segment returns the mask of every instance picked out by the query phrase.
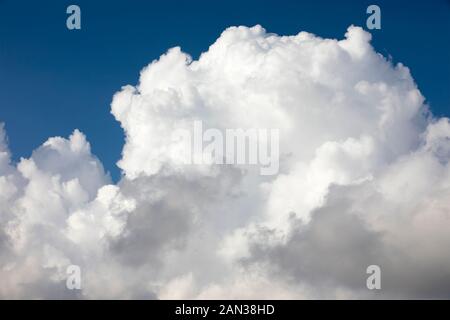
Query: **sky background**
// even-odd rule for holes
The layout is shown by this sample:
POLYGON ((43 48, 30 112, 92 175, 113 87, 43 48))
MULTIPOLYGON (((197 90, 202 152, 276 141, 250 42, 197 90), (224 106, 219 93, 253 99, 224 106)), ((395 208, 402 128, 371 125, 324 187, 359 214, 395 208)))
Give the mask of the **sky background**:
POLYGON ((450 4, 449 0, 411 1, 225 1, 34 1, 0 0, 0 123, 0 161, 0 298, 173 299, 399 299, 450 298, 450 120, 450 70, 450 4), (193 120, 201 120, 203 128, 216 128, 214 157, 229 155, 222 129, 279 129, 279 135, 271 136, 270 147, 258 136, 258 164, 183 164, 186 157, 212 154, 209 142, 202 150, 192 150, 190 141, 173 139, 177 129, 190 130, 193 120), (371 31, 373 42, 366 26, 368 5, 380 5, 382 30, 371 31), (72 3, 81 6, 81 31, 66 29, 67 9, 72 3), (367 267, 377 265, 382 271, 382 290, 369 290, 367 267), (71 289, 66 282, 70 265, 79 266, 81 291, 71 289), (264 146, 271 154, 269 166, 277 168, 273 175, 262 175, 264 146), (436 117, 430 118, 414 80, 436 117), (197 59, 202 52, 208 52, 193 64, 175 45, 197 59), (105 174, 102 165, 110 172, 115 183, 105 174), (409 66, 411 74, 397 62, 409 66), (14 156, 11 164, 8 144, 14 156))
POLYGON ((400 61, 410 68, 413 76, 435 115, 450 116, 450 2, 446 0, 414 1, 267 1, 179 1, 41 1, 31 2, 0 0, 0 121, 5 123, 14 160, 30 156, 31 151, 40 145, 50 136, 68 136, 76 127, 86 134, 93 150, 116 182, 121 174, 115 163, 119 160, 124 141, 123 131, 110 113, 111 97, 124 85, 137 83, 140 70, 171 47, 178 46, 195 58, 209 47, 225 28, 234 25, 252 26, 259 23, 269 32, 286 35, 307 31, 323 37, 341 38, 350 24, 365 27, 367 5, 374 4, 381 6, 382 30, 372 30, 374 48, 385 56, 391 56, 394 62, 400 61), (82 15, 82 30, 71 31, 66 28, 66 7, 71 4, 80 5, 82 15))

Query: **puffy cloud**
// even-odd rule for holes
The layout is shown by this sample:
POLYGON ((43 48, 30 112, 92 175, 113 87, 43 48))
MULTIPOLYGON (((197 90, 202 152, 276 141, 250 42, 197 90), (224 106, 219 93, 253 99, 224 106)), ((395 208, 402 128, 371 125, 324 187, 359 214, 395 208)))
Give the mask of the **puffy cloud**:
POLYGON ((321 290, 320 294, 325 297, 338 297, 337 290, 351 288, 353 297, 371 297, 362 285, 366 277, 365 268, 373 264, 381 266, 383 283, 381 292, 375 295, 385 298, 445 298, 450 294, 449 269, 450 258, 446 249, 450 241, 448 233, 450 205, 449 201, 450 191, 449 186, 450 170, 447 157, 445 162, 440 161, 440 155, 428 146, 447 136, 446 141, 438 149, 448 149, 450 128, 447 118, 429 126, 423 146, 412 153, 395 161, 373 179, 352 185, 337 185, 330 187, 324 204, 313 212, 311 220, 307 224, 293 216, 290 222, 290 229, 283 239, 272 229, 256 231, 250 241, 250 254, 244 258, 248 264, 264 264, 271 273, 288 281, 304 282, 321 290), (433 136, 437 131, 443 136, 433 136))
POLYGON ((90 147, 83 134, 75 130, 68 140, 58 137, 48 139, 42 146, 35 150, 29 159, 21 159, 17 166, 9 165, 8 173, 1 176, 2 194, 0 205, 1 210, 2 256, 0 274, 2 281, 0 296, 14 298, 23 296, 52 297, 68 290, 61 290, 60 280, 65 279, 65 268, 70 262, 77 250, 65 231, 68 222, 77 211, 86 206, 95 199, 98 190, 110 180, 105 174, 102 165, 90 152, 90 147))
MULTIPOLYGON (((93 155, 83 134, 76 130, 69 138, 50 138, 27 159, 11 164, 3 127, 0 128, 0 297, 136 298, 385 298, 414 297, 428 298, 448 296, 450 261, 449 246, 450 120, 433 118, 407 67, 391 63, 372 48, 370 34, 357 27, 350 27, 343 40, 325 39, 306 32, 291 36, 278 36, 256 27, 229 27, 197 61, 175 47, 142 70, 138 86, 127 85, 114 95, 110 110, 125 131, 126 141, 118 166, 124 171, 121 181, 113 185, 98 159, 93 155), (191 133, 193 123, 200 120, 206 129, 279 129, 279 174, 262 176, 256 165, 185 164, 182 157, 190 148, 173 137, 179 128, 191 133), (82 272, 82 291, 70 291, 65 288, 66 269, 69 264, 80 265, 82 272), (382 272, 382 291, 371 291, 366 288, 366 267, 372 264, 380 265, 382 272)), ((194 157, 201 156, 194 147, 194 157)))

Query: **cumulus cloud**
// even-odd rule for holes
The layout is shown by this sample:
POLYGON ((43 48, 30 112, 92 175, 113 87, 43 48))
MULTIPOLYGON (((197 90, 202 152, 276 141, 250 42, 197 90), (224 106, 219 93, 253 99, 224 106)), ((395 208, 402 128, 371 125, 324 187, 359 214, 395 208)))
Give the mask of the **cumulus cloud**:
POLYGON ((358 27, 350 26, 343 40, 321 38, 305 31, 291 37, 267 33, 261 26, 228 28, 196 61, 176 46, 141 70, 139 84, 125 86, 113 96, 111 111, 124 130, 126 142, 118 165, 124 174, 118 184, 112 184, 100 161, 93 155, 84 135, 76 129, 68 139, 51 137, 27 159, 11 163, 3 125, 0 133, 0 297, 9 298, 408 298, 437 298, 449 296, 450 244, 450 124, 448 118, 433 118, 406 65, 393 63, 373 50, 370 34, 358 27), (200 120, 205 128, 279 129, 279 174, 262 177, 256 167, 247 165, 184 164, 178 151, 183 148, 172 136, 177 129, 191 130, 193 122, 200 120), (66 269, 71 264, 80 265, 82 272, 82 289, 72 291, 65 288, 66 269), (381 266, 382 290, 369 291, 366 287, 366 267, 373 264, 381 266))

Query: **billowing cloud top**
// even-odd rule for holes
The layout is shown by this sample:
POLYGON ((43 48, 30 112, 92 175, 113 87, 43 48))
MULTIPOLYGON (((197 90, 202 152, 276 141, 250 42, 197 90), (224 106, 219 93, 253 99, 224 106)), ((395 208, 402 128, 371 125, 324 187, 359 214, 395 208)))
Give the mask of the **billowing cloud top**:
POLYGON ((98 160, 92 153, 84 135, 76 129, 69 139, 51 137, 28 158, 11 164, 3 126, 0 133, 0 298, 388 298, 434 298, 450 296, 450 168, 450 124, 447 118, 435 119, 429 111, 406 66, 394 65, 372 49, 370 34, 358 27, 350 27, 343 40, 323 39, 305 31, 293 36, 278 36, 256 27, 229 27, 207 51, 194 61, 179 48, 173 48, 143 69, 137 86, 126 86, 114 96, 110 109, 126 133, 126 142, 119 165, 123 172, 122 180, 114 186, 98 160), (279 174, 263 177, 252 167, 233 165, 188 165, 180 163, 172 133, 177 129, 190 127, 197 119, 209 128, 271 128, 280 130, 279 174), (82 273, 82 290, 68 290, 65 285, 66 267, 73 264, 80 265, 82 273), (375 264, 382 269, 382 290, 373 292, 366 288, 366 267, 375 264))

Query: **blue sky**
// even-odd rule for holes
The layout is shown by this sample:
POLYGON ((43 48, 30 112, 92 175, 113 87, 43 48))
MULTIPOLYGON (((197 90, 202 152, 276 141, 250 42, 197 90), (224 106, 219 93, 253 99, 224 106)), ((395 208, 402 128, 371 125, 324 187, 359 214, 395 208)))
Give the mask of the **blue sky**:
POLYGON ((450 1, 442 0, 420 1, 287 1, 283 0, 269 1, 178 1, 39 1, 25 4, 9 0, 0 0, 0 121, 5 122, 14 159, 27 156, 50 136, 68 136, 76 127, 83 131, 91 143, 93 153, 97 155, 116 181, 121 174, 115 164, 120 157, 124 137, 122 130, 110 113, 110 104, 113 94, 126 84, 136 84, 140 69, 171 47, 178 46, 195 58, 209 47, 227 26, 260 24, 269 32, 280 34, 295 34, 303 30, 325 37, 342 38, 348 26, 352 24, 365 27, 366 9, 369 4, 378 4, 382 11, 382 30, 372 31, 373 43, 378 52, 408 66, 435 115, 450 116, 450 1), (69 31, 66 27, 66 7, 71 4, 80 5, 82 13, 82 31, 69 31))

